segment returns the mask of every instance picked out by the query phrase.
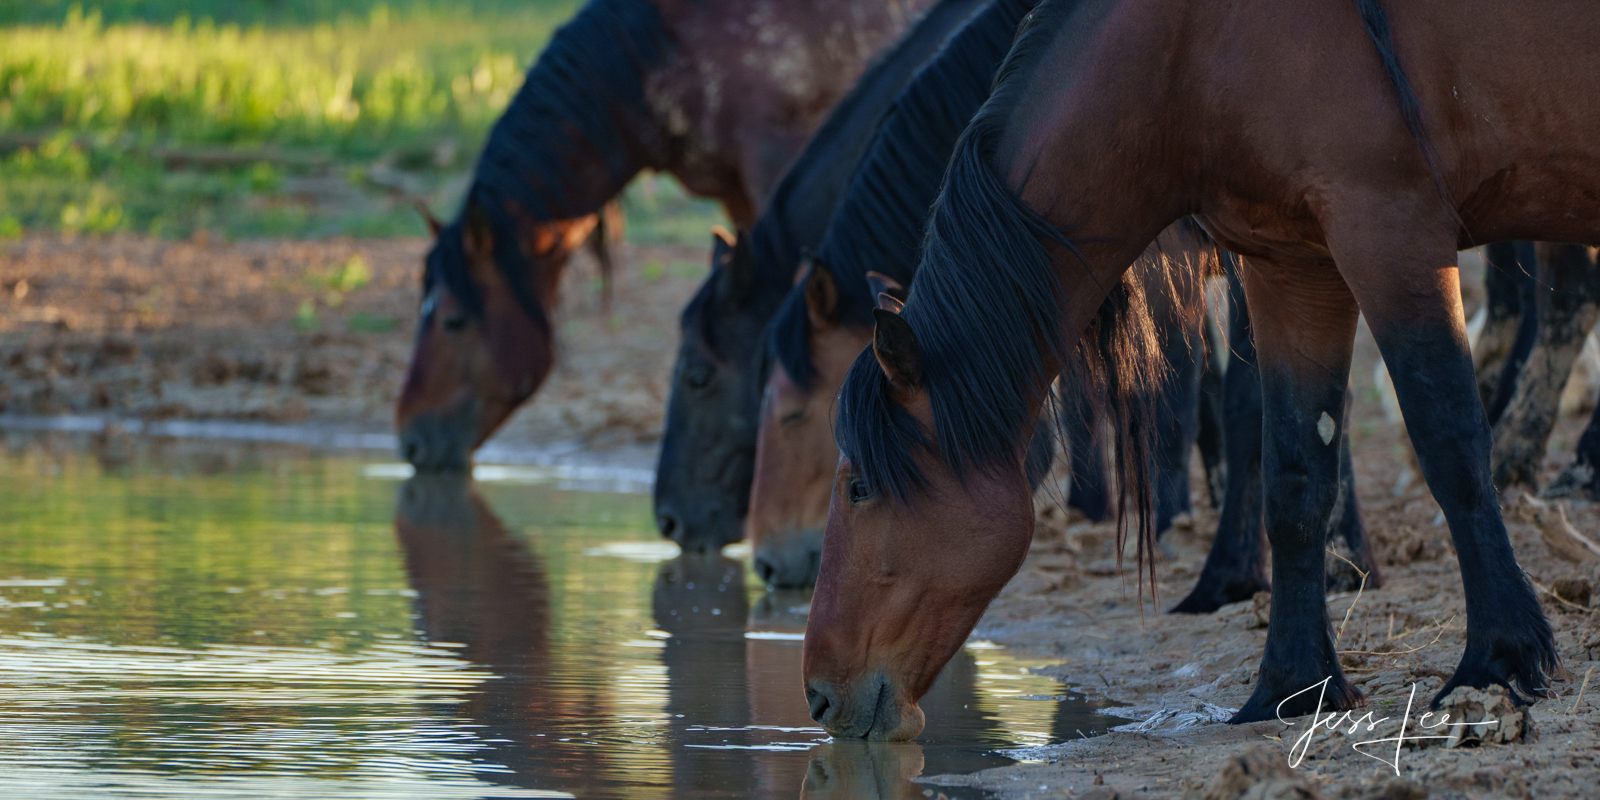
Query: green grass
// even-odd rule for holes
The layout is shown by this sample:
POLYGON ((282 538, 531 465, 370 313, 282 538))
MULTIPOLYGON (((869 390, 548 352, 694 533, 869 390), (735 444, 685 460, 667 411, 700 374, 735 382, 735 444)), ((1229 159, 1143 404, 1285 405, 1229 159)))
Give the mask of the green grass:
MULTIPOLYGON (((391 192, 397 185, 448 212, 482 141, 554 29, 578 8, 577 0, 491 0, 395 3, 288 0, 110 2, 89 10, 59 2, 0 0, 0 237, 19 226, 91 232, 130 230, 180 238, 202 228, 231 236, 415 235, 424 230, 408 203, 391 192)), ((710 203, 691 201, 669 180, 630 191, 627 200, 633 240, 700 242, 719 214, 710 203)))

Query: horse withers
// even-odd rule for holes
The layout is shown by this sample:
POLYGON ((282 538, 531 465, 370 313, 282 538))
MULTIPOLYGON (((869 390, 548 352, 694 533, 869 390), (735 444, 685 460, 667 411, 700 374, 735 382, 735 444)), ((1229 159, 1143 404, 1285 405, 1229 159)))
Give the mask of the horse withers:
POLYGON ((671 172, 694 194, 719 199, 735 223, 749 225, 792 156, 879 49, 898 35, 929 0, 865 5, 849 0, 810 0, 775 4, 770 14, 751 15, 739 0, 688 3, 648 0, 591 0, 553 37, 489 136, 458 219, 435 229, 436 240, 424 268, 422 299, 413 355, 396 409, 401 454, 421 471, 465 470, 474 451, 544 382, 553 361, 550 315, 564 263, 595 227, 597 216, 642 169, 671 172), (770 58, 771 41, 783 41, 785 58, 770 58))
MULTIPOLYGON (((1106 328, 1105 299, 1154 237, 1176 219, 1193 214, 1220 245, 1244 257, 1241 279, 1250 308, 1263 397, 1263 505, 1274 583, 1267 640, 1254 692, 1232 721, 1245 722, 1357 707, 1365 699, 1342 673, 1326 606, 1323 571, 1329 524, 1338 499, 1343 411, 1358 313, 1364 315, 1390 371, 1422 472, 1449 525, 1465 588, 1467 648, 1434 703, 1459 686, 1508 688, 1517 702, 1547 694, 1560 664, 1550 627, 1510 545, 1490 474, 1490 437, 1467 346, 1455 252, 1475 242, 1516 239, 1600 244, 1599 148, 1575 133, 1600 126, 1600 105, 1584 87, 1585 76, 1600 74, 1600 16, 1552 1, 1420 0, 1384 9, 1375 0, 1295 5, 1247 0, 1222 13, 1192 0, 1045 0, 1001 70, 996 92, 963 136, 932 217, 917 285, 902 314, 878 313, 872 349, 853 364, 841 392, 837 430, 841 450, 803 658, 814 718, 837 737, 906 738, 923 727, 917 700, 1027 554, 1034 515, 1020 456, 1055 373, 1084 353, 1109 368, 1114 387, 1147 366, 1116 353, 1141 338, 1137 328, 1106 328), (1546 57, 1535 61, 1479 44, 1489 30, 1497 40, 1539 41, 1546 57)), ((1143 462, 1119 447, 1119 468, 1136 478, 1143 462)))

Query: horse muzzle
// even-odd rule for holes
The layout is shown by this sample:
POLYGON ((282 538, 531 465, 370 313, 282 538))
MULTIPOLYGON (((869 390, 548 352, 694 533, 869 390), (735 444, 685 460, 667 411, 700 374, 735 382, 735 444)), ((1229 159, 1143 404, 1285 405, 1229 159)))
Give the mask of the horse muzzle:
POLYGON ((796 530, 790 530, 764 537, 753 553, 752 566, 758 576, 770 587, 778 589, 806 588, 815 584, 820 564, 823 534, 820 526, 796 530))
POLYGON ((464 403, 447 412, 427 412, 413 417, 399 432, 399 454, 419 472, 449 472, 460 473, 470 470, 472 453, 475 448, 478 428, 478 414, 475 403, 464 403))
POLYGON ((657 496, 657 527, 662 536, 678 544, 684 552, 697 553, 719 552, 723 546, 737 542, 743 538, 742 521, 731 509, 719 504, 689 501, 680 503, 657 496))
POLYGON ((806 688, 806 696, 811 715, 829 734, 837 738, 849 738, 879 741, 904 741, 912 739, 923 730, 925 723, 923 712, 914 702, 903 701, 894 684, 880 671, 844 684, 818 679, 810 681, 806 688))

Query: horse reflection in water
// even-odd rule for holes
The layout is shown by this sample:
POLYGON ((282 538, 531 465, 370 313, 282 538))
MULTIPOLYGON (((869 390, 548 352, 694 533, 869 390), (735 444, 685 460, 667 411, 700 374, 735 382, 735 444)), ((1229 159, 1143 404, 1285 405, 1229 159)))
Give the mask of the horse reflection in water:
POLYGON ((597 697, 586 692, 556 692, 550 677, 553 665, 550 653, 551 590, 543 565, 521 540, 509 532, 465 477, 426 474, 404 482, 397 498, 395 528, 410 582, 417 594, 418 621, 429 641, 460 643, 459 656, 492 672, 499 679, 486 681, 463 701, 458 713, 482 725, 478 740, 489 745, 491 758, 509 768, 511 774, 498 774, 492 779, 534 789, 559 788, 585 796, 606 768, 594 756, 578 757, 557 747, 529 721, 552 720, 564 715, 592 718, 604 712, 597 697))
MULTIPOLYGON (((675 738, 683 743, 673 751, 673 783, 677 796, 792 796, 862 800, 922 797, 923 786, 909 780, 924 773, 924 746, 918 743, 866 746, 857 742, 819 744, 826 736, 811 720, 800 686, 800 641, 773 637, 746 638, 747 630, 770 635, 804 634, 808 591, 769 591, 752 605, 747 599, 745 565, 725 557, 687 554, 661 564, 653 594, 655 623, 668 634, 662 657, 668 673, 668 717, 675 738), (760 757, 763 751, 810 748, 806 758, 760 757)), ((979 665, 964 649, 944 670, 923 703, 931 710, 936 707, 940 724, 922 738, 929 746, 928 773, 965 773, 1009 762, 988 753, 988 748, 1003 746, 993 714, 980 708, 977 692, 979 665)), ((1076 735, 1065 706, 1057 714, 1055 738, 1076 735)))
MULTIPOLYGON (((746 688, 749 684, 744 633, 749 605, 742 563, 718 555, 689 553, 660 565, 653 593, 653 614, 658 629, 672 634, 665 640, 661 658, 668 673, 668 723, 672 736, 673 787, 677 796, 687 798, 710 796, 771 796, 773 786, 763 786, 762 774, 751 768, 752 725, 758 724, 746 688)), ((811 725, 808 716, 790 717, 792 725, 811 725)))
POLYGON ((814 751, 802 785, 800 797, 804 800, 921 800, 925 787, 911 781, 922 774, 925 760, 923 748, 914 742, 887 743, 840 739, 829 743, 814 751))

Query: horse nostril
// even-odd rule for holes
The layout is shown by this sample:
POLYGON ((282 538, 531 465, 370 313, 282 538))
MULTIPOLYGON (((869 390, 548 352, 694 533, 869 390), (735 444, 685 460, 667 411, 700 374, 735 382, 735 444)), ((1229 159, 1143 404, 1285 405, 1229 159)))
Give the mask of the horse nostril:
POLYGON ((753 558, 753 568, 759 578, 765 583, 772 584, 776 576, 777 568, 766 559, 758 555, 753 558))
POLYGON ((825 725, 832 706, 828 696, 822 691, 812 686, 806 688, 805 692, 808 703, 810 714, 814 721, 825 725))
POLYGON ((402 449, 403 458, 409 463, 415 465, 421 460, 422 448, 415 440, 411 440, 404 443, 402 449))
POLYGON ((676 542, 681 534, 681 525, 676 517, 669 513, 664 513, 658 516, 658 527, 662 536, 676 542))

